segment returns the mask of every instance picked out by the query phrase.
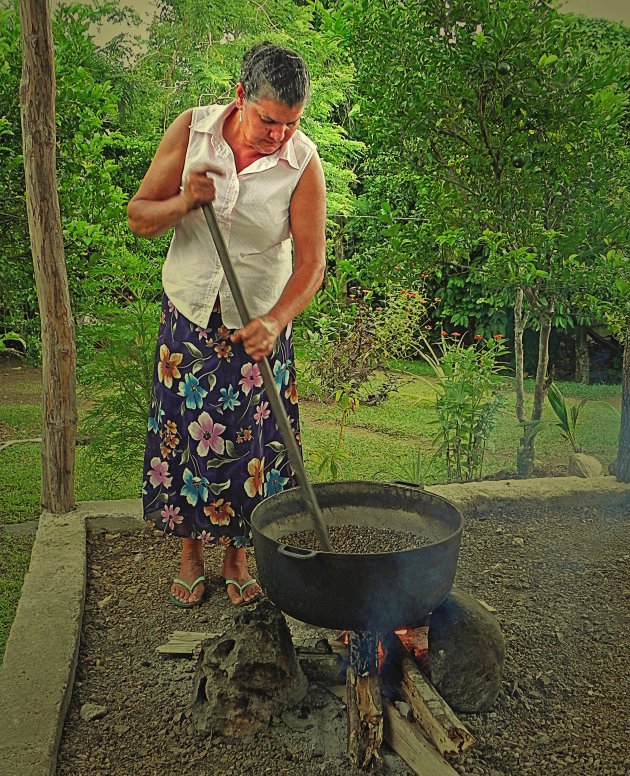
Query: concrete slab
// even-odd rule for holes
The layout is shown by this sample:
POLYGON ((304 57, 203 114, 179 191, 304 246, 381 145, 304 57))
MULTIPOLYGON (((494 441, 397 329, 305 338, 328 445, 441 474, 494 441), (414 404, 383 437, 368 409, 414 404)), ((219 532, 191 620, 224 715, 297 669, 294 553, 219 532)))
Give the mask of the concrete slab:
MULTIPOLYGON (((10 635, 0 676, 0 718, 4 727, 0 747, 0 776, 54 776, 57 753, 75 674, 84 605, 86 565, 86 525, 112 531, 134 530, 142 527, 140 499, 115 501, 83 502, 74 513, 57 516, 44 513, 40 520, 31 558, 15 620, 10 635)), ((525 503, 558 504, 627 504, 630 517, 630 485, 618 483, 612 476, 589 479, 573 477, 472 483, 432 486, 426 489, 454 502, 467 517, 480 514, 486 509, 525 503)))
POLYGON ((56 753, 44 746, 32 746, 26 749, 24 745, 8 746, 3 745, 0 751, 0 776, 54 776, 55 768, 56 753))
POLYGON ((502 506, 511 507, 526 503, 539 503, 561 505, 582 503, 592 505, 603 503, 618 505, 628 504, 630 514, 630 485, 617 482, 613 476, 603 476, 592 478, 573 477, 538 478, 514 480, 489 481, 430 486, 425 489, 452 501, 465 515, 474 515, 484 511, 491 505, 500 502, 502 506))
POLYGON ((3 733, 0 743, 0 776, 38 776, 42 774, 54 774, 57 753, 66 712, 71 696, 78 651, 83 611, 86 568, 86 533, 84 517, 76 513, 57 515, 44 513, 41 517, 14 622, 8 640, 0 676, 0 711, 3 733))

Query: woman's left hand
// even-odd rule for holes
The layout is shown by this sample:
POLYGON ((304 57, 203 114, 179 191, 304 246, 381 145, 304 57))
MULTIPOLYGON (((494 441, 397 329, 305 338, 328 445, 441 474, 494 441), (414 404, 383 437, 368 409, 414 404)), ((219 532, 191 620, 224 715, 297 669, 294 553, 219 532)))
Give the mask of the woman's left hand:
POLYGON ((234 333, 231 338, 234 343, 242 342, 245 350, 256 362, 271 354, 282 328, 276 319, 270 315, 266 315, 261 317, 253 319, 249 324, 234 333))

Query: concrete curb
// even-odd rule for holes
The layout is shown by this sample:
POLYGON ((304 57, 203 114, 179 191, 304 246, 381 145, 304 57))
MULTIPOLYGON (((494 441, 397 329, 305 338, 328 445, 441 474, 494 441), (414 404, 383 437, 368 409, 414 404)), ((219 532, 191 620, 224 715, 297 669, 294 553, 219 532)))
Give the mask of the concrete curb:
POLYGON ((8 640, 0 677, 1 712, 4 730, 0 747, 0 775, 5 776, 49 776, 55 773, 56 758, 65 716, 70 699, 77 660, 83 611, 86 568, 86 536, 85 519, 78 514, 55 515, 43 513, 40 520, 16 615, 8 640))
MULTIPOLYGON (((0 776, 54 776, 58 749, 66 713, 71 696, 79 649, 85 592, 86 566, 86 527, 117 531, 133 531, 143 527, 140 500, 82 502, 76 512, 57 516, 45 513, 41 516, 28 571, 0 673, 0 714, 4 724, 0 755, 0 776)), ((544 505, 602 504, 627 504, 630 518, 630 484, 617 483, 612 477, 585 479, 566 477, 559 478, 472 483, 434 486, 426 489, 451 501, 468 517, 479 515, 487 508, 537 503, 544 505)))
POLYGON ((465 517, 475 516, 499 500, 503 508, 535 503, 559 507, 575 505, 577 501, 594 505, 604 503, 618 505, 630 504, 630 484, 618 483, 613 476, 603 476, 592 478, 573 477, 536 478, 520 480, 508 480, 450 484, 427 487, 426 490, 448 499, 460 509, 465 517))

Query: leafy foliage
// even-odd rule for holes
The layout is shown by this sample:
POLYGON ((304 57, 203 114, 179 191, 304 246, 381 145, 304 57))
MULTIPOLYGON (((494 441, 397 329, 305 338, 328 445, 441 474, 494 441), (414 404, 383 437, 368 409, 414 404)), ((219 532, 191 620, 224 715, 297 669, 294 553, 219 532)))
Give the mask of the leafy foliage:
MULTIPOLYGON (((427 309, 421 291, 411 291, 392 285, 383 290, 357 289, 359 294, 350 294, 344 303, 339 299, 337 286, 333 280, 330 287, 317 293, 315 308, 319 313, 317 325, 307 329, 308 340, 304 347, 308 356, 308 363, 305 370, 307 378, 324 400, 331 400, 339 391, 356 394, 362 402, 377 403, 383 400, 395 389, 399 378, 395 374, 383 372, 389 360, 406 358, 417 353, 421 332, 427 321, 427 309)), ((305 325, 316 323, 309 315, 305 325)))
MULTIPOLYGON (((83 396, 89 403, 81 425, 90 440, 86 453, 94 470, 106 467, 110 473, 119 476, 138 466, 142 460, 147 428, 147 409, 150 405, 157 320, 160 307, 150 300, 137 293, 132 301, 118 308, 107 308, 103 310, 96 328, 100 336, 100 346, 82 372, 83 396)), ((138 472, 138 489, 142 479, 138 472)))
POLYGON ((503 401, 503 381, 501 376, 505 371, 504 360, 507 349, 501 336, 487 340, 478 335, 474 344, 465 346, 461 337, 455 333, 449 336, 444 331, 440 341, 435 347, 427 341, 423 356, 435 372, 436 409, 438 430, 433 441, 437 448, 436 454, 444 457, 449 481, 468 481, 482 477, 485 454, 503 401))
POLYGON ((577 422, 580 412, 587 400, 583 399, 578 405, 568 405, 562 392, 556 384, 552 383, 548 390, 547 397, 552 408, 558 420, 556 425, 560 427, 563 436, 570 444, 575 453, 582 452, 582 447, 577 439, 576 430, 577 422))
MULTIPOLYGON (((404 183, 398 196, 383 179, 375 190, 395 197, 396 218, 383 234, 391 238, 387 247, 377 249, 392 268, 399 264, 405 274, 420 270, 442 283, 434 291, 450 321, 487 334, 507 305, 523 298, 522 312, 527 327, 539 329, 537 384, 531 420, 539 420, 543 405, 551 326, 572 327, 582 295, 594 285, 584 276, 576 284, 578 261, 588 261, 604 245, 627 245, 627 200, 628 30, 613 25, 609 36, 599 24, 596 34, 585 35, 580 20, 559 15, 549 3, 532 3, 527 0, 411 2, 348 0, 334 4, 325 21, 329 33, 346 45, 357 66, 362 138, 371 150, 370 169, 395 164, 404 183), (386 252, 395 243, 401 261, 386 252)), ((371 255, 371 248, 357 235, 360 258, 371 255)), ((371 199, 372 213, 383 212, 383 201, 371 199)), ((592 320, 582 305, 580 323, 592 320)), ((517 382, 523 379, 521 362, 517 359, 517 382)), ((522 343, 522 329, 514 337, 522 343)))

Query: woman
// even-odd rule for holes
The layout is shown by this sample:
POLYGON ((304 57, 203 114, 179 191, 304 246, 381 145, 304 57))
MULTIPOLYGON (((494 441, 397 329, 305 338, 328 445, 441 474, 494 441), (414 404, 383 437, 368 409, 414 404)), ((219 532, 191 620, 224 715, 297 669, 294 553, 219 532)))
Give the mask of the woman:
POLYGON ((292 339, 292 319, 308 305, 322 281, 325 262, 325 182, 315 145, 297 129, 311 89, 305 61, 296 53, 265 42, 254 46, 244 57, 234 102, 226 106, 215 105, 184 111, 167 130, 141 186, 127 207, 129 226, 136 236, 153 237, 175 228, 162 275, 164 292, 145 459, 144 515, 157 529, 183 538, 180 570, 171 587, 171 603, 188 608, 202 602, 205 586, 203 550, 206 545, 224 545, 223 572, 229 597, 235 605, 254 600, 262 591, 249 572, 245 548, 249 542, 248 520, 255 505, 263 498, 295 484, 286 452, 271 415, 257 361, 268 355, 277 385, 299 442, 299 425, 292 339), (212 201, 253 320, 242 327, 200 205, 212 201))

